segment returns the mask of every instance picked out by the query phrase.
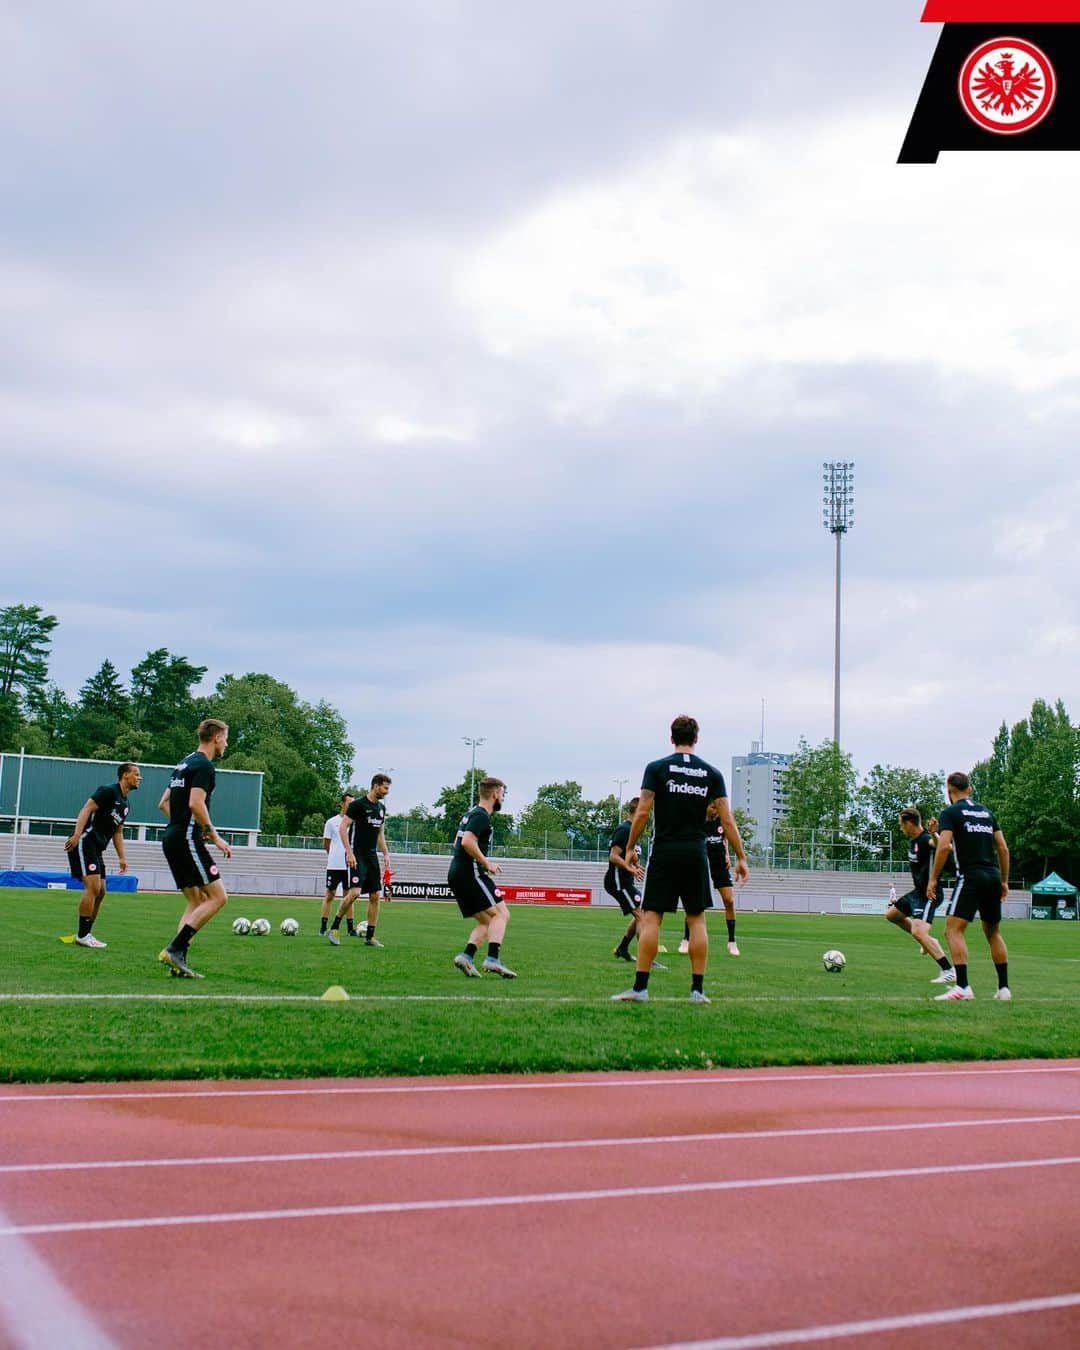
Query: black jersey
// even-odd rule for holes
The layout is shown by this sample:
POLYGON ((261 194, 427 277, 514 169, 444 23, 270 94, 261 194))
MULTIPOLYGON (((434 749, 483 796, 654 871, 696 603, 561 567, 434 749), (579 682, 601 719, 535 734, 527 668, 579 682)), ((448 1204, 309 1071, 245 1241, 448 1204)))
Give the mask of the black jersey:
POLYGON ((207 810, 216 784, 216 771, 210 759, 202 751, 195 751, 179 762, 172 771, 169 784, 169 825, 166 832, 175 833, 186 830, 193 819, 190 804, 191 789, 198 788, 204 789, 207 810))
POLYGON ((693 753, 677 752, 647 765, 643 775, 642 789, 655 793, 655 821, 654 848, 665 844, 692 843, 703 845, 706 833, 706 808, 711 800, 727 796, 724 778, 718 770, 693 753))
POLYGON ((387 814, 383 801, 373 802, 366 794, 351 803, 345 813, 350 822, 349 831, 350 843, 354 854, 358 855, 375 849, 387 814))
POLYGON ((455 837, 452 864, 464 862, 471 865, 476 860, 465 851, 462 840, 465 833, 470 832, 475 836, 481 852, 487 856, 492 834, 492 819, 490 814, 482 805, 476 805, 463 817, 455 837))
POLYGON ((993 813, 987 808, 969 798, 963 798, 944 810, 939 817, 939 831, 950 830, 953 836, 952 846, 958 876, 963 876, 969 869, 999 871, 999 862, 994 836, 999 827, 993 813))
POLYGON ((710 859, 729 860, 727 840, 723 828, 722 822, 718 819, 706 822, 705 840, 710 859))
POLYGON ((915 891, 924 897, 929 879, 935 848, 929 832, 924 829, 921 834, 909 841, 908 859, 915 891))
MULTIPOLYGON (((631 824, 629 820, 623 820, 615 829, 609 841, 609 851, 618 847, 625 861, 630 834, 631 824)), ((605 881, 605 886, 612 884, 618 885, 620 879, 629 875, 609 860, 605 881)))
POLYGON ((82 838, 91 837, 101 850, 105 849, 117 830, 123 827, 129 812, 129 804, 126 796, 122 791, 118 782, 114 784, 100 786, 90 795, 97 806, 83 831, 82 838))

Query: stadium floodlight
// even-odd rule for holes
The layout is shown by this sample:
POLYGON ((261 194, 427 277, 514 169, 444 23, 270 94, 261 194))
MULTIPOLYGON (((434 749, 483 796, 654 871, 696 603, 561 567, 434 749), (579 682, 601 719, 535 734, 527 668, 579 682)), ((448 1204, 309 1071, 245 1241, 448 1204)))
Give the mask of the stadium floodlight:
POLYGON ((616 823, 617 825, 621 817, 621 800, 623 787, 629 782, 629 778, 617 778, 613 780, 617 783, 617 804, 616 823))
POLYGON ((835 585, 834 711, 834 742, 839 749, 840 741, 840 646, 841 624, 841 539, 854 525, 855 464, 851 461, 832 461, 823 463, 823 499, 822 514, 824 527, 836 537, 835 585))
POLYGON ((472 757, 470 775, 470 809, 475 803, 474 787, 475 779, 476 755, 476 748, 486 742, 484 737, 467 737, 461 737, 465 744, 471 746, 472 750, 472 757))

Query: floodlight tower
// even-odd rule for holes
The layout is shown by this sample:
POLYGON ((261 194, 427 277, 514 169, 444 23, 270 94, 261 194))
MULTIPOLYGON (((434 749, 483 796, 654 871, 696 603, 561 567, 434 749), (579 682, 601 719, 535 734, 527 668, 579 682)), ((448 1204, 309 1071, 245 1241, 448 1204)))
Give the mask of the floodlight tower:
POLYGON ((835 582, 834 714, 834 742, 838 749, 840 744, 840 652, 841 630, 841 539, 854 525, 854 462, 844 461, 823 462, 823 526, 836 537, 835 582))
POLYGON ((476 752, 477 747, 485 743, 485 737, 461 737, 466 745, 471 747, 472 753, 472 757, 470 775, 470 810, 475 804, 475 791, 474 784, 475 780, 476 752))

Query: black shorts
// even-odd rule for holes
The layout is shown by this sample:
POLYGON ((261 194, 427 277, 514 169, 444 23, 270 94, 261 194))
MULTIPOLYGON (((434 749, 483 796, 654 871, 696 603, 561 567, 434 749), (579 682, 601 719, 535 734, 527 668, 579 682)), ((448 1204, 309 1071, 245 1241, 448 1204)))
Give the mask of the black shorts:
POLYGON ((101 850, 96 840, 90 835, 83 835, 79 840, 77 846, 67 854, 71 873, 74 878, 84 880, 89 877, 105 877, 106 874, 101 850))
POLYGON ((363 895, 370 895, 380 893, 382 888, 381 871, 376 851, 372 850, 356 855, 356 865, 348 870, 348 886, 350 890, 357 890, 363 895))
POLYGON ((448 875, 448 883, 463 917, 469 918, 498 904, 500 899, 494 878, 477 864, 473 863, 460 869, 451 869, 448 875))
POLYGON ((733 887, 734 881, 726 856, 715 857, 710 853, 709 858, 710 877, 713 887, 719 890, 733 887))
POLYGON ((675 912, 680 901, 688 915, 699 915, 713 905, 709 864, 704 846, 674 844, 655 847, 648 865, 642 906, 645 910, 662 914, 675 912))
POLYGON ((350 874, 347 868, 326 870, 326 891, 335 893, 340 885, 343 892, 349 890, 349 880, 350 874))
POLYGON ((894 903, 895 908, 910 919, 922 921, 928 924, 932 923, 935 914, 942 901, 942 888, 939 883, 938 892, 938 899, 931 901, 923 894, 914 889, 897 899, 894 903))
POLYGON ((615 876, 605 875, 604 884, 605 891, 615 899, 624 915, 629 916, 640 906, 640 895, 630 875, 619 869, 615 876))
POLYGON ((984 923, 1000 924, 1002 916, 1001 874, 997 870, 982 870, 972 870, 958 878, 951 898, 949 910, 951 915, 971 922, 978 915, 984 923))
POLYGON ((200 831, 191 827, 171 833, 167 831, 162 842, 164 854, 176 886, 180 890, 210 885, 221 880, 219 868, 210 856, 200 831))

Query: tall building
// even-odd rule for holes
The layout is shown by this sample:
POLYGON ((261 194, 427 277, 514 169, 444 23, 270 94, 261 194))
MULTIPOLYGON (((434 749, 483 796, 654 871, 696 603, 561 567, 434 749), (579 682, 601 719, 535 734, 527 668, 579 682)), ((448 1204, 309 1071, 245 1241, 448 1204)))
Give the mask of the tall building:
POLYGON ((730 797, 733 808, 742 808, 756 823, 754 844, 766 848, 771 846, 775 822, 785 813, 786 797, 784 782, 785 772, 793 757, 788 754, 762 751, 760 742, 753 741, 749 755, 732 757, 730 797))

